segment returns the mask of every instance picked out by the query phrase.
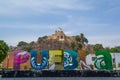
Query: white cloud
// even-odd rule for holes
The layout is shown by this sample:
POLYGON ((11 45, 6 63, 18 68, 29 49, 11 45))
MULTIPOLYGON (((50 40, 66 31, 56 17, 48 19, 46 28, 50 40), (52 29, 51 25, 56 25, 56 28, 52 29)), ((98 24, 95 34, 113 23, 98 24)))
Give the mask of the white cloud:
POLYGON ((5 14, 9 15, 10 13, 10 15, 13 14, 13 15, 18 14, 20 15, 31 12, 36 14, 43 13, 57 13, 55 12, 60 13, 58 12, 62 10, 60 9, 65 10, 88 10, 92 8, 92 6, 84 3, 80 0, 81 1, 77 0, 28 0, 30 1, 26 0, 6 0, 4 1, 0 1, 1 2, 0 7, 0 14, 4 15, 5 14))
POLYGON ((8 24, 0 24, 0 28, 8 28, 21 29, 34 30, 36 30, 41 29, 39 30, 46 29, 52 29, 56 27, 54 25, 40 24, 34 24, 28 23, 30 24, 25 23, 27 24, 14 23, 10 23, 8 24))
POLYGON ((89 36, 87 37, 89 41, 90 44, 95 44, 100 43, 98 44, 103 44, 104 47, 109 47, 120 46, 120 42, 119 44, 120 40, 120 36, 118 35, 103 35, 101 36, 89 36))
POLYGON ((73 35, 75 33, 72 31, 65 31, 64 33, 67 35, 73 35))

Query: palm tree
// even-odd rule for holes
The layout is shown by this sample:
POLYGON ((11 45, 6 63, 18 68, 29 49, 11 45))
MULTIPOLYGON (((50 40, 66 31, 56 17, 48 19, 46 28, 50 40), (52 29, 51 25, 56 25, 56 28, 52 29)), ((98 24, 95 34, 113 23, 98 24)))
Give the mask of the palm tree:
POLYGON ((83 46, 84 42, 84 34, 82 32, 80 35, 80 41, 82 44, 83 46))
POLYGON ((81 42, 83 46, 85 44, 83 43, 88 43, 88 39, 85 37, 83 33, 81 33, 80 36, 81 42))
POLYGON ((85 37, 83 33, 80 33, 80 35, 77 35, 75 38, 79 49, 83 49, 81 48, 84 47, 86 42, 86 45, 88 43, 88 39, 85 37))

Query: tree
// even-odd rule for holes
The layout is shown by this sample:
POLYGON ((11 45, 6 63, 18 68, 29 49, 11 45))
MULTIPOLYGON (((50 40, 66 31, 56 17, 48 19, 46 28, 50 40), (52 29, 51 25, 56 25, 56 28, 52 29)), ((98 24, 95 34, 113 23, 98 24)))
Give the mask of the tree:
POLYGON ((80 35, 80 41, 83 46, 84 43, 84 34, 82 32, 80 35))
POLYGON ((83 33, 81 33, 80 36, 81 42, 83 46, 85 44, 83 43, 88 43, 88 39, 85 37, 83 33))
POLYGON ((2 40, 0 40, 0 63, 5 59, 9 50, 9 48, 7 44, 2 40))
POLYGON ((42 36, 44 37, 39 37, 37 41, 38 43, 42 43, 40 42, 42 41, 48 37, 49 36, 42 36))
POLYGON ((82 49, 82 47, 83 47, 81 43, 80 42, 78 44, 77 43, 78 49, 82 49))
POLYGON ((72 49, 75 49, 76 45, 75 42, 71 42, 71 45, 72 49))
POLYGON ((42 36, 41 38, 40 36, 37 41, 39 43, 41 43, 43 40, 42 36))
POLYGON ((46 36, 41 37, 44 39, 45 39, 49 36, 44 35, 46 36))
POLYGON ((80 42, 80 36, 78 34, 75 38, 77 42, 80 42))
POLYGON ((28 44, 33 45, 36 43, 33 41, 28 44))
POLYGON ((113 52, 120 53, 120 47, 118 46, 119 47, 114 47, 110 49, 110 52, 113 52))
POLYGON ((21 46, 22 49, 29 52, 33 49, 31 45, 24 45, 26 46, 21 46))
POLYGON ((99 50, 100 50, 104 49, 102 45, 103 44, 95 44, 93 48, 95 52, 99 50))
POLYGON ((78 48, 81 49, 83 48, 81 47, 84 47, 86 42, 86 45, 88 43, 88 39, 85 37, 83 33, 81 33, 81 34, 76 36, 75 38, 77 43, 78 48))
POLYGON ((20 41, 17 46, 26 51, 30 52, 32 49, 32 45, 31 44, 35 43, 33 42, 29 44, 27 42, 21 41, 20 41))
POLYGON ((20 41, 17 46, 19 47, 23 46, 28 45, 28 43, 23 41, 20 41))
POLYGON ((87 43, 88 45, 88 39, 86 38, 84 38, 84 43, 87 43))

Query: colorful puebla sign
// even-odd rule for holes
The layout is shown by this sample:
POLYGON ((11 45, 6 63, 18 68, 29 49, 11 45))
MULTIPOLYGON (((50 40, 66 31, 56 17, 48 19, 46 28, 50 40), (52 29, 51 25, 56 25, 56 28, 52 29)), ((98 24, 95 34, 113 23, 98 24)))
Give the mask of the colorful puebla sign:
POLYGON ((19 70, 20 68, 20 64, 21 64, 27 61, 29 58, 30 56, 30 63, 32 68, 36 70, 48 69, 49 70, 70 70, 77 69, 75 70, 84 69, 82 70, 89 69, 89 70, 93 69, 94 66, 96 68, 94 69, 101 70, 111 70, 113 69, 112 64, 112 59, 111 55, 108 51, 104 50, 99 51, 95 53, 94 65, 93 66, 89 60, 90 56, 86 56, 85 52, 83 51, 78 51, 78 53, 72 50, 43 50, 41 53, 42 57, 41 58, 42 60, 40 64, 37 63, 37 52, 36 50, 32 50, 30 55, 28 52, 21 50, 16 50, 18 51, 14 51, 14 70, 19 70), (88 58, 88 59, 85 58, 89 57, 88 58))

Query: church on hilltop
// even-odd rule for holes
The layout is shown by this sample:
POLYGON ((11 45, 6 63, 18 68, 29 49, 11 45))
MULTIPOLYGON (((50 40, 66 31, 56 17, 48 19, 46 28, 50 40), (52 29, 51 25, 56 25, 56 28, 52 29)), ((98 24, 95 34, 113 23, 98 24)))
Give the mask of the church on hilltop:
POLYGON ((50 36, 48 36, 48 39, 52 39, 56 40, 63 41, 65 40, 67 36, 65 35, 62 29, 63 28, 59 28, 59 29, 55 31, 55 33, 50 36))
POLYGON ((49 35, 45 38, 42 40, 39 41, 41 42, 36 43, 35 46, 33 46, 36 50, 40 50, 49 49, 54 49, 52 50, 57 49, 71 49, 71 42, 74 42, 75 40, 76 39, 72 36, 67 36, 62 29, 63 28, 58 28, 53 34, 49 35))

